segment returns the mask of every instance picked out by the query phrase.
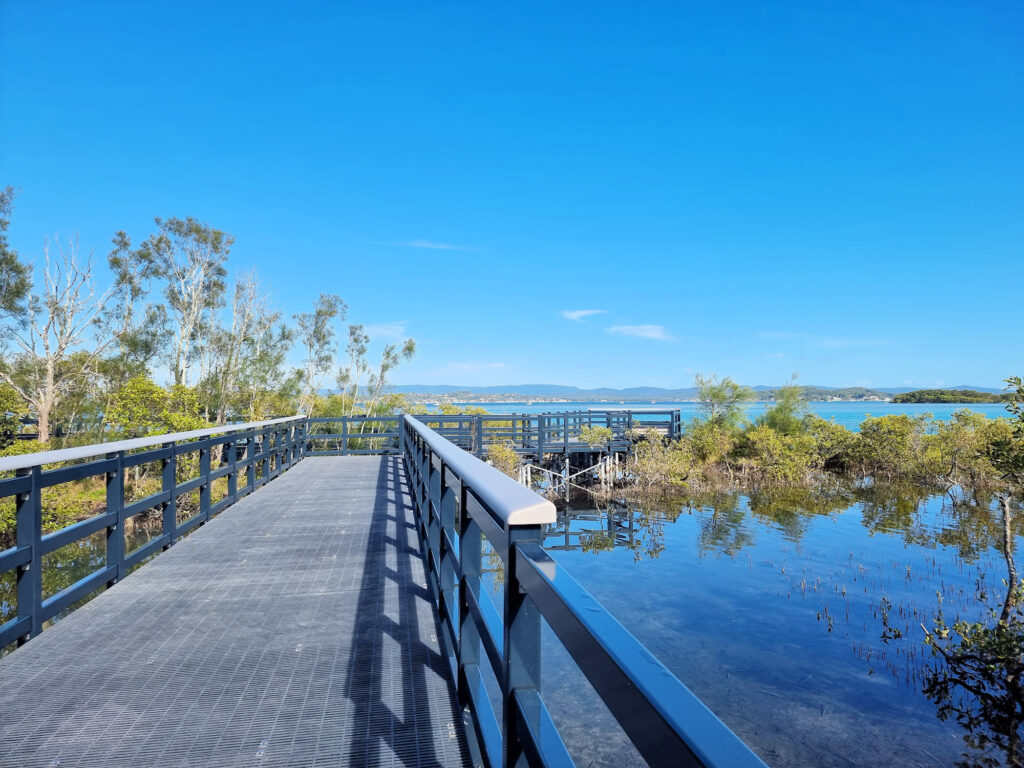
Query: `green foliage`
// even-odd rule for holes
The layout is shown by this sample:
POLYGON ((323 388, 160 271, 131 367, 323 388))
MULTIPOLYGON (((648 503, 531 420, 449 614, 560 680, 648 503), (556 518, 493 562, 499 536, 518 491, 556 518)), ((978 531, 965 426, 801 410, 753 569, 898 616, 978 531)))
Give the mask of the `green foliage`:
POLYGON ((714 375, 704 376, 697 373, 695 380, 699 409, 704 420, 726 428, 737 428, 744 422, 742 403, 752 398, 753 392, 749 389, 738 384, 728 376, 720 380, 714 375))
POLYGON ((200 415, 199 397, 195 390, 181 385, 174 385, 166 389, 143 377, 134 377, 114 394, 107 415, 110 426, 125 437, 137 437, 195 430, 210 426, 200 415))
POLYGON ((1012 427, 1009 434, 1001 435, 992 440, 986 450, 986 456, 1000 476, 1019 491, 1024 485, 1024 404, 1024 381, 1019 377, 1011 377, 1005 381, 1014 389, 1011 400, 1006 407, 1010 415, 1012 427))
POLYGON ((808 480, 817 463, 814 437, 806 433, 794 434, 779 431, 767 425, 758 425, 746 431, 738 448, 744 459, 743 468, 756 478, 764 482, 776 484, 799 483, 808 480))
POLYGON ((826 420, 813 415, 808 418, 806 423, 808 432, 814 441, 817 464, 826 470, 834 472, 846 472, 856 460, 857 435, 846 428, 830 420, 826 420))
POLYGON ((592 446, 605 444, 609 442, 613 439, 614 435, 613 431, 607 427, 600 427, 585 426, 580 429, 579 437, 580 441, 592 446))
POLYGON ((18 253, 9 246, 7 232, 10 222, 9 218, 11 214, 16 193, 13 187, 8 186, 0 191, 0 318, 7 316, 17 317, 26 311, 25 303, 31 284, 31 271, 29 265, 20 261, 18 253))
POLYGON ((892 403, 998 403, 1010 400, 1011 395, 993 393, 964 389, 959 390, 941 389, 927 389, 898 394, 892 397, 892 403))
POLYGON ((911 476, 920 470, 922 449, 930 417, 930 413, 914 417, 903 414, 891 414, 880 417, 868 417, 860 426, 855 449, 855 457, 861 471, 876 477, 884 477, 890 480, 905 476, 911 476))
POLYGON ((655 430, 647 430, 635 445, 626 465, 626 472, 634 488, 647 493, 667 493, 685 488, 692 469, 694 458, 689 443, 685 441, 667 441, 655 430))
POLYGON ((13 388, 6 384, 0 383, 0 450, 15 441, 15 436, 19 429, 19 420, 27 411, 24 402, 13 388))
POLYGON ((931 629, 925 628, 925 642, 938 662, 927 674, 923 691, 937 706, 940 719, 954 718, 965 730, 964 741, 969 751, 959 764, 971 766, 1024 765, 1024 613, 1020 610, 1024 598, 1024 582, 1007 585, 1013 594, 1006 601, 1013 607, 1008 615, 997 619, 997 609, 992 608, 989 622, 971 622, 956 620, 950 627, 939 608, 931 629))
POLYGON ((522 458, 516 453, 511 444, 497 444, 489 446, 487 452, 487 459, 490 464, 500 471, 512 478, 518 479, 519 474, 519 470, 522 464, 522 458))
POLYGON ((775 400, 758 419, 758 424, 766 426, 782 434, 792 436, 804 433, 806 429, 805 421, 808 411, 806 403, 802 398, 802 388, 795 383, 795 373, 790 384, 782 387, 775 391, 775 400))
POLYGON ((691 422, 686 431, 685 438, 696 461, 708 468, 726 461, 736 443, 737 435, 735 431, 717 422, 710 420, 702 421, 696 420, 691 422))

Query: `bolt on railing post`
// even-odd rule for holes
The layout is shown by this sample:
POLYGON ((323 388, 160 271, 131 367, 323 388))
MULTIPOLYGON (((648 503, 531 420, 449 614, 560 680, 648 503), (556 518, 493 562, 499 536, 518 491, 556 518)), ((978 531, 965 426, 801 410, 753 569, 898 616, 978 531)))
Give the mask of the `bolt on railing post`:
POLYGON ((19 495, 16 500, 16 544, 19 548, 30 547, 30 561, 17 569, 17 613, 19 618, 27 616, 31 619, 29 632, 18 638, 18 646, 22 645, 42 631, 42 557, 41 466, 16 470, 16 476, 31 476, 31 487, 28 493, 19 495))
POLYGON ((165 551, 176 541, 176 505, 177 495, 175 442, 163 444, 164 448, 169 449, 169 455, 162 462, 161 468, 162 472, 162 491, 170 495, 162 507, 162 531, 168 538, 163 547, 165 551))
POLYGON ((114 470, 106 473, 106 512, 116 514, 113 523, 106 528, 106 566, 115 568, 112 576, 107 582, 108 587, 113 586, 123 575, 121 571, 123 564, 125 549, 124 530, 125 526, 124 513, 124 474, 123 467, 124 451, 119 451, 115 453, 107 454, 105 458, 117 460, 114 470))
MULTIPOLYGON (((508 527, 508 547, 505 560, 504 616, 504 659, 505 667, 503 697, 504 729, 503 738, 506 768, 524 768, 527 763, 520 744, 517 723, 520 716, 515 700, 516 689, 530 689, 539 690, 541 670, 541 618, 539 610, 520 585, 517 567, 517 543, 544 543, 540 525, 508 527)), ((535 733, 539 731, 539 719, 529 724, 535 733)))

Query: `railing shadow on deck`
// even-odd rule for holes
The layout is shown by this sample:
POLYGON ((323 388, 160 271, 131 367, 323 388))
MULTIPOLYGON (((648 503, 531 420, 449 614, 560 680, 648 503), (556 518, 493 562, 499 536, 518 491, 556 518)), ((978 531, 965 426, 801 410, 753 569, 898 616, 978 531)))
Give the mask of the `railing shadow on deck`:
MULTIPOLYGON (((354 706, 355 719, 362 731, 352 737, 345 765, 355 766, 384 764, 388 758, 383 753, 385 745, 408 768, 438 768, 442 765, 435 740, 437 729, 430 726, 442 715, 440 711, 459 712, 449 685, 450 700, 441 708, 432 699, 426 675, 435 674, 441 681, 450 678, 445 657, 425 643, 426 636, 438 640, 440 628, 425 581, 424 558, 417 540, 413 510, 404 491, 405 479, 400 457, 386 457, 382 462, 355 618, 353 639, 344 689, 354 706), (395 671, 384 666, 388 658, 384 644, 388 638, 400 648, 400 696, 385 696, 385 675, 394 679, 395 671), (392 710, 389 700, 402 702, 401 711, 392 710), (386 614, 397 612, 397 620, 386 614)), ((463 766, 471 764, 461 723, 448 723, 448 735, 456 742, 463 766)))

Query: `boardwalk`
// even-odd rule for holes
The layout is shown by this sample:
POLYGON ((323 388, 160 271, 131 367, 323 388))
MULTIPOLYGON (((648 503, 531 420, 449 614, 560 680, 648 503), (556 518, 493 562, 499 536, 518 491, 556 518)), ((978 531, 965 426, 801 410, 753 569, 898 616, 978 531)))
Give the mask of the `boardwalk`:
POLYGON ((454 689, 438 644, 438 620, 425 585, 424 567, 399 457, 308 457, 277 480, 232 507, 138 571, 0 662, 0 768, 207 766, 462 766, 470 764, 454 689))

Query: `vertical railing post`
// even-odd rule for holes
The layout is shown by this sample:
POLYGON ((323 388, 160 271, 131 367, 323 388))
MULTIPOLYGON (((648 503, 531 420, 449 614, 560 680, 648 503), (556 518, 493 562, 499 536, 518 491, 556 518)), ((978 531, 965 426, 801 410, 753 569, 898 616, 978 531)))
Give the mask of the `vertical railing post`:
POLYGON ((469 592, 479 598, 482 563, 482 534, 478 524, 472 518, 466 506, 466 491, 464 487, 459 494, 461 502, 459 506, 460 551, 459 614, 460 623, 459 636, 459 646, 457 650, 457 685, 459 701, 464 704, 470 701, 469 683, 466 673, 466 666, 480 664, 480 639, 479 632, 470 610, 469 592))
POLYGON ((260 455, 261 469, 260 485, 266 484, 270 479, 269 473, 270 471, 270 461, 269 428, 264 427, 261 432, 261 451, 260 455))
POLYGON ((230 451, 228 464, 230 468, 228 476, 228 496, 233 504, 236 499, 237 491, 237 432, 225 446, 230 451))
POLYGON ((165 551, 175 542, 177 525, 176 512, 176 506, 177 494, 175 442, 163 443, 164 448, 169 449, 169 455, 162 462, 162 491, 168 493, 168 498, 164 503, 162 509, 162 533, 168 537, 163 547, 165 551))
POLYGON ((211 468, 210 446, 207 438, 205 438, 206 445, 199 449, 199 475, 201 479, 200 489, 200 506, 199 513, 201 518, 202 524, 209 519, 212 485, 209 477, 211 468))
POLYGON ((447 623, 454 633, 456 618, 451 612, 455 599, 455 571, 451 560, 456 556, 456 552, 448 550, 446 531, 453 539, 455 534, 456 491, 448 485, 444 465, 440 473, 441 493, 439 507, 439 555, 438 559, 440 600, 439 605, 439 617, 441 621, 447 623))
POLYGON ((538 432, 538 440, 537 449, 539 462, 543 463, 544 448, 546 424, 546 418, 542 415, 538 415, 537 420, 538 432))
POLYGON ((113 523, 106 528, 106 566, 116 568, 107 583, 108 587, 112 586, 125 574, 121 574, 125 550, 124 491, 123 450, 118 452, 106 454, 106 458, 117 460, 114 470, 106 473, 106 511, 115 515, 113 523))
POLYGON ((29 632, 18 639, 19 647, 42 631, 42 557, 41 466, 16 470, 16 476, 31 476, 31 487, 28 493, 18 495, 16 502, 16 543, 19 548, 30 547, 30 561, 17 569, 17 613, 19 617, 29 616, 31 620, 29 632))
POLYGON ((341 452, 343 456, 348 454, 348 417, 342 417, 341 444, 342 450, 341 452))
POLYGON ((476 425, 476 455, 478 458, 482 458, 484 454, 484 423, 483 416, 477 416, 476 425))
POLYGON ((256 441, 256 434, 255 430, 249 430, 246 434, 245 465, 246 467, 246 485, 249 493, 254 492, 256 485, 256 455, 255 451, 256 441))
MULTIPOLYGON (((517 688, 539 690, 541 669, 541 616, 537 607, 521 587, 518 574, 517 545, 521 543, 537 543, 543 546, 543 537, 540 525, 508 527, 508 548, 505 559, 504 615, 504 678, 503 698, 504 728, 503 739, 506 768, 525 768, 527 763, 520 744, 517 722, 520 715, 514 697, 517 688)), ((539 721, 529 724, 536 733, 539 729, 539 721)))

